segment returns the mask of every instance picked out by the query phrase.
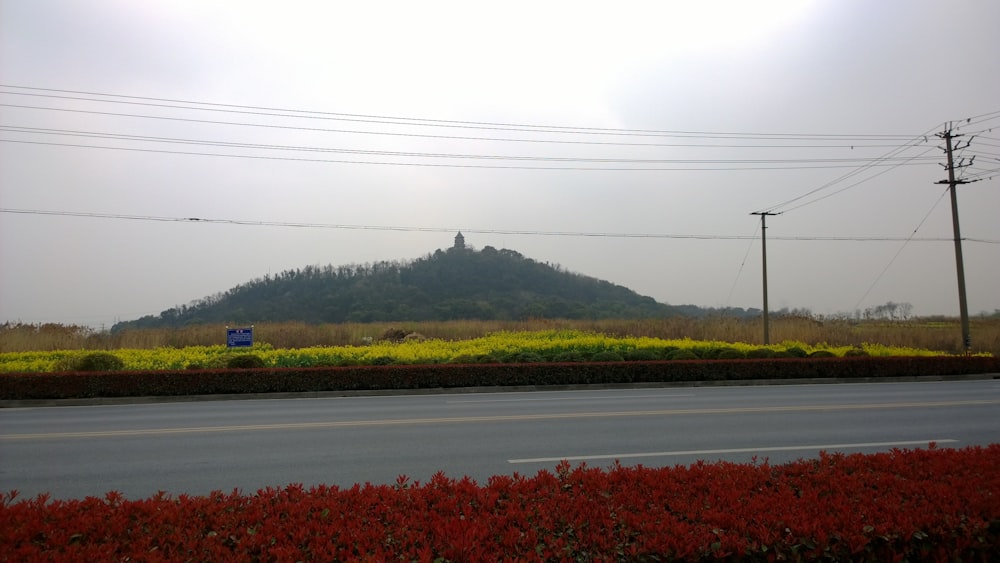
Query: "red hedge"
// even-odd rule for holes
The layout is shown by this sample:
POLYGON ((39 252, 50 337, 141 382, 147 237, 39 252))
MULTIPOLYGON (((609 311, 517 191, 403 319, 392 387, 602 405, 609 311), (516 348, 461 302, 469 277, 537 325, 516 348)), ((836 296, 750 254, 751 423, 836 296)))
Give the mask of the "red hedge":
POLYGON ((1000 373, 1000 358, 987 357, 940 356, 936 357, 873 357, 679 361, 495 364, 457 365, 453 364, 329 367, 152 371, 146 372, 105 372, 0 374, 0 400, 65 399, 73 398, 295 392, 541 385, 561 385, 823 378, 865 378, 1000 373))
POLYGON ((205 497, 158 495, 144 500, 127 500, 113 491, 103 498, 63 501, 45 499, 16 500, 16 493, 5 494, 0 507, 0 561, 223 561, 331 561, 335 560, 494 561, 764 561, 825 559, 841 561, 996 561, 1000 544, 1000 445, 952 450, 898 450, 879 454, 827 455, 782 465, 718 463, 655 469, 617 466, 604 470, 561 463, 554 473, 542 470, 534 478, 499 476, 482 485, 437 474, 428 483, 412 483, 402 476, 395 485, 265 489, 253 495, 215 492, 205 497))

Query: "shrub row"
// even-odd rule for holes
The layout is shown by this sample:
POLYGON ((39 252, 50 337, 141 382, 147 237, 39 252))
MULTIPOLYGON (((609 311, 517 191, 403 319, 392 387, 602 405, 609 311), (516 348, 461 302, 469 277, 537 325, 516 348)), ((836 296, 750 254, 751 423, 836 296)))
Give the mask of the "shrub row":
POLYGON ((66 399, 75 398, 298 392, 321 392, 367 390, 449 388, 492 386, 518 386, 772 380, 817 378, 866 378, 1000 373, 1000 358, 980 356, 970 357, 939 356, 935 357, 869 357, 733 360, 496 364, 455 364, 233 369, 0 374, 0 400, 66 399))
POLYGON ((858 346, 834 346, 824 343, 812 345, 791 340, 764 347, 738 342, 707 341, 607 335, 570 330, 544 330, 529 332, 499 332, 468 340, 424 340, 421 335, 409 334, 399 339, 401 331, 363 346, 335 346, 288 349, 277 349, 265 342, 257 342, 249 349, 236 350, 219 345, 177 348, 128 349, 98 352, 83 350, 57 350, 10 353, 0 353, 0 373, 83 371, 207 369, 261 367, 280 368, 404 364, 413 365, 436 364, 623 361, 683 360, 692 359, 753 359, 774 357, 891 356, 946 356, 946 352, 863 343, 858 346), (233 362, 252 361, 257 357, 262 365, 232 365, 233 362))
POLYGON ((483 485, 438 474, 423 484, 400 477, 394 485, 373 485, 266 488, 248 496, 237 492, 173 498, 163 493, 147 499, 129 500, 114 492, 82 500, 16 499, 16 493, 5 494, 0 505, 0 561, 227 561, 695 561, 994 561, 1000 546, 1000 445, 952 450, 898 450, 878 454, 826 455, 781 465, 720 463, 660 468, 613 466, 606 470, 562 463, 533 477, 495 476, 483 485))

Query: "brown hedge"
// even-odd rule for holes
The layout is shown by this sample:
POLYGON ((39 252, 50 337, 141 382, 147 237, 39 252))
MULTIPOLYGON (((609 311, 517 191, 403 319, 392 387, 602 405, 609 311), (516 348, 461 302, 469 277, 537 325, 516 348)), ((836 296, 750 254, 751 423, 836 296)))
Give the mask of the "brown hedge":
POLYGON ((167 396, 259 393, 323 392, 505 386, 523 386, 776 380, 827 378, 858 379, 1000 373, 1000 357, 924 357, 781 358, 775 359, 567 363, 402 365, 292 368, 231 369, 8 374, 0 375, 0 400, 42 400, 110 397, 167 396))

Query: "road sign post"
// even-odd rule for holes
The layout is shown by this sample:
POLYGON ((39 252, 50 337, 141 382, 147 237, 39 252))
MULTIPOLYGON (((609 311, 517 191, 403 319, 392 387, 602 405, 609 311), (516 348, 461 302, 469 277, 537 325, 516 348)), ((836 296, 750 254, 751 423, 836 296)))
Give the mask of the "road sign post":
POLYGON ((227 348, 251 347, 253 344, 253 325, 248 328, 243 328, 231 329, 227 326, 227 348))

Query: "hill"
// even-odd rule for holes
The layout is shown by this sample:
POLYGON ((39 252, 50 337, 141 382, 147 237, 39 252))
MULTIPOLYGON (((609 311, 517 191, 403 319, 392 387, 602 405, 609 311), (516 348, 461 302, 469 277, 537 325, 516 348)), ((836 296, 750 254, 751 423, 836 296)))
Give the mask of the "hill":
POLYGON ((258 322, 299 321, 317 323, 405 321, 437 321, 463 319, 512 320, 535 318, 591 319, 614 318, 618 319, 667 317, 681 314, 678 309, 609 282, 566 271, 559 266, 535 261, 515 251, 487 246, 480 251, 465 247, 463 242, 456 236, 456 246, 410 261, 397 261, 345 266, 311 266, 253 280, 222 293, 152 315, 116 324, 112 329, 175 327, 207 323, 248 324, 258 322))

